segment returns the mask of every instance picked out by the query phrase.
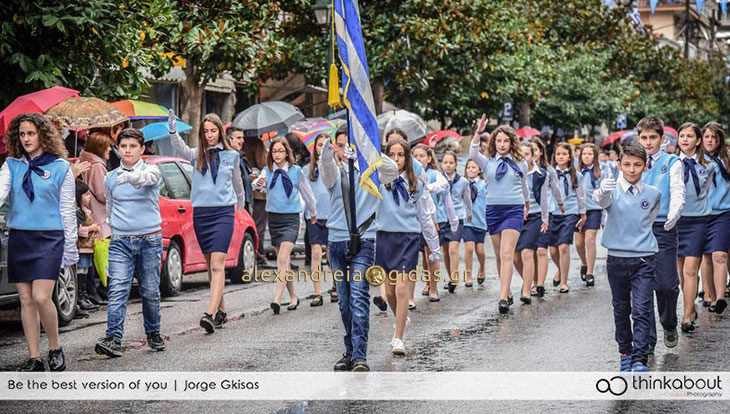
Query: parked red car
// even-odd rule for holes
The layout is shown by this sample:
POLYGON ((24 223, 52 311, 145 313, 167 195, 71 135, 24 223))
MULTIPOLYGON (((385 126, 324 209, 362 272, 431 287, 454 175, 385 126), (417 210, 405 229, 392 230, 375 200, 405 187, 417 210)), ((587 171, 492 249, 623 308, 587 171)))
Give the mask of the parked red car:
MULTIPOLYGON (((193 225, 193 210, 190 199, 193 167, 189 162, 178 158, 161 156, 146 157, 146 162, 151 165, 157 165, 161 172, 163 180, 160 186, 159 206, 162 219, 163 259, 160 288, 163 295, 172 296, 179 294, 182 287, 183 275, 207 270, 206 263, 195 236, 193 225)), ((255 264, 255 253, 258 240, 254 221, 245 209, 235 212, 235 225, 232 239, 225 262, 226 272, 232 283, 243 283, 242 277, 245 271, 253 273, 255 264)))

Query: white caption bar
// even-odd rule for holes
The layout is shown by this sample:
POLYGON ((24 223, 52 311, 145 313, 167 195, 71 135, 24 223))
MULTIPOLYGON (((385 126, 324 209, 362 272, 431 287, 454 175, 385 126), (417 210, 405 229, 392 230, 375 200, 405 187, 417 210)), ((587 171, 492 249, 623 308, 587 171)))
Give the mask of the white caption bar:
POLYGON ((93 372, 25 373, 1 372, 0 377, 0 400, 266 400, 444 400, 456 395, 461 400, 560 400, 655 399, 730 400, 730 372, 654 372, 637 375, 620 375, 616 372, 384 372, 359 373, 337 372, 93 372))

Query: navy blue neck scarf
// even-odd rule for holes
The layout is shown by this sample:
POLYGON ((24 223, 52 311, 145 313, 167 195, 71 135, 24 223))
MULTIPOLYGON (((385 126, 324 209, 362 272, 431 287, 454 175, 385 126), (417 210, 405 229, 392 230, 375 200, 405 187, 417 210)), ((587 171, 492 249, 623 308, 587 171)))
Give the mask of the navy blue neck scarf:
POLYGON ((540 204, 541 202, 541 190, 544 183, 546 179, 546 171, 542 169, 537 169, 533 174, 533 189, 532 187, 533 194, 537 203, 540 204))
POLYGON ((686 185, 689 180, 690 174, 691 176, 695 187, 696 197, 700 195, 700 190, 699 178, 695 166, 698 162, 692 158, 686 158, 683 160, 684 174, 684 182, 686 185))
POLYGON ((42 154, 31 160, 28 154, 24 154, 25 157, 28 163, 28 169, 23 176, 22 185, 23 190, 29 199, 31 203, 33 202, 35 197, 31 174, 32 173, 36 173, 39 177, 48 178, 47 172, 39 167, 41 167, 51 163, 60 158, 58 155, 43 153, 42 154))
POLYGON ((291 180, 286 171, 278 167, 274 173, 269 189, 272 189, 275 185, 279 176, 283 177, 282 178, 282 182, 287 198, 290 197, 291 193, 293 189, 293 185, 291 180))
POLYGON ((559 179, 562 179, 564 187, 565 192, 565 196, 567 197, 569 193, 569 186, 568 181, 571 177, 570 176, 570 171, 562 172, 564 171, 557 170, 557 172, 559 179))
POLYGON ((406 201, 407 201, 409 197, 407 188, 405 182, 403 178, 399 176, 391 184, 391 190, 393 193, 393 197, 396 205, 400 205, 399 197, 406 201))
POLYGON ((523 175, 516 163, 513 159, 505 156, 500 159, 500 163, 497 167, 496 172, 496 178, 499 182, 508 171, 508 166, 514 170, 519 177, 522 177, 523 175))
POLYGON ((588 166, 583 166, 582 170, 582 174, 584 175, 588 173, 590 177, 592 185, 594 189, 598 188, 598 184, 592 169, 587 167, 588 166))
MULTIPOLYGON (((219 153, 224 150, 217 148, 213 148, 209 148, 210 156, 210 168, 211 174, 214 184, 216 183, 218 168, 220 162, 219 153)), ((209 167, 205 157, 203 157, 203 164, 201 170, 201 174, 205 175, 209 167)))

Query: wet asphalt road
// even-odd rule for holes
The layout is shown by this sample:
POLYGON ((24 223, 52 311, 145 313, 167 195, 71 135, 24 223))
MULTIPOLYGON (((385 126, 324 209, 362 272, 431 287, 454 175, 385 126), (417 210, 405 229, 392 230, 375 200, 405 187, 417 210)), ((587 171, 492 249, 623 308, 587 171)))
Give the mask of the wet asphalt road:
MULTIPOLYGON (((548 287, 545 298, 528 306, 517 301, 508 315, 500 316, 497 311, 498 281, 491 245, 487 241, 487 280, 484 286, 467 289, 461 284, 453 294, 440 290, 441 302, 431 304, 426 297, 420 296, 421 282, 416 287, 417 309, 409 314, 412 320, 406 331, 407 356, 392 356, 389 345, 395 317, 372 306, 368 361, 373 371, 618 371, 618 365, 609 288, 605 278, 605 251, 599 248, 595 288, 586 288, 578 278, 580 262, 573 251, 569 294, 559 294, 555 288, 548 287)), ((323 307, 311 308, 305 297, 314 294, 311 284, 299 283, 296 290, 302 299, 299 309, 274 315, 267 306, 273 297, 274 286, 262 283, 227 285, 225 298, 230 319, 224 328, 209 336, 198 325, 198 320, 207 305, 208 295, 205 274, 188 277, 182 294, 162 301, 162 333, 167 343, 167 350, 159 353, 150 351, 145 345, 140 300, 134 297, 128 311, 123 358, 109 359, 95 355, 93 345, 105 331, 105 312, 95 312, 90 319, 76 321, 62 329, 61 341, 68 359, 69 370, 86 371, 329 371, 342 353, 342 328, 337 306, 326 299, 323 307)), ((211 401, 54 402, 50 403, 57 413, 86 411, 119 411, 198 412, 209 409, 244 412, 308 413, 313 412, 371 412, 375 410, 410 412, 520 410, 525 412, 560 411, 581 412, 596 410, 615 412, 642 410, 673 412, 697 408, 714 412, 728 406, 720 403, 672 401, 662 402, 587 402, 555 401, 533 402, 507 401, 487 402, 459 401, 460 395, 451 395, 451 401, 406 402, 347 401, 261 402, 211 401)), ((660 340, 650 364, 652 371, 730 371, 730 324, 728 316, 711 314, 699 307, 698 330, 689 335, 680 335, 679 346, 667 349, 660 340)), ((25 359, 26 351, 18 312, 1 312, 0 317, 0 368, 8 371, 25 359)), ((0 402, 0 411, 47 412, 49 403, 19 402, 0 402)), ((515 273, 512 292, 518 299, 520 279, 515 273)), ((551 264, 547 286, 553 271, 551 264)))

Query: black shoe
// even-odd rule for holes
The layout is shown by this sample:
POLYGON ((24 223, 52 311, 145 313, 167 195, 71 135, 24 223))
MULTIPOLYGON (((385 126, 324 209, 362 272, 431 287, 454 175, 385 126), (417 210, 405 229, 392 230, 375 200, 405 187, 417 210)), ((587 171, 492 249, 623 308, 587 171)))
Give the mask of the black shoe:
POLYGON ((716 311, 716 306, 714 305, 710 305, 708 308, 708 312, 713 313, 717 312, 716 311))
POLYGON ((681 331, 684 333, 689 333, 694 331, 695 329, 694 321, 689 323, 681 323, 681 331))
POLYGON ((330 290, 330 293, 331 303, 338 303, 339 298, 336 289, 335 290, 334 288, 330 290))
POLYGON ((78 305, 82 310, 86 311, 93 310, 97 310, 99 309, 99 305, 97 305, 91 302, 91 301, 84 297, 84 298, 79 299, 78 304, 78 305))
POLYGON ((221 328, 227 321, 227 316, 226 312, 220 311, 221 310, 217 311, 214 320, 214 324, 215 328, 221 328))
POLYGON ((321 295, 315 295, 315 296, 311 303, 310 301, 310 306, 312 307, 316 307, 324 305, 323 304, 323 299, 321 295))
POLYGON ((510 306, 514 304, 513 296, 509 296, 508 299, 508 303, 510 306))
POLYGON ((506 314, 509 310, 510 306, 508 301, 504 299, 500 299, 498 303, 498 307, 500 314, 506 314))
POLYGON ((383 312, 387 311, 388 307, 388 306, 385 300, 380 296, 375 296, 373 299, 373 304, 374 304, 378 307, 381 312, 383 312))
POLYGON ((555 287, 556 287, 560 285, 560 280, 557 280, 557 282, 554 278, 552 282, 554 288, 555 287))
POLYGON ((702 290, 701 289, 698 293, 697 297, 700 299, 703 299, 704 297, 704 293, 706 293, 702 290))
POLYGON ((106 355, 110 357, 122 357, 122 347, 121 340, 111 337, 106 337, 101 339, 97 343, 95 347, 95 353, 102 355, 106 355))
POLYGON ((665 345, 669 348, 675 348, 678 342, 678 337, 676 329, 672 329, 674 330, 665 330, 664 333, 664 341, 665 345))
POLYGON ((101 297, 98 293, 93 293, 95 294, 88 294, 86 297, 90 302, 94 304, 99 306, 103 306, 107 305, 107 301, 102 298, 101 297))
POLYGON ((588 287, 594 286, 595 283, 594 276, 590 274, 588 274, 585 279, 586 283, 586 286, 590 286, 588 287))
POLYGON ((655 350, 655 344, 649 344, 648 354, 653 355, 655 350))
POLYGON ((481 285, 485 282, 485 277, 479 277, 477 278, 477 282, 480 286, 481 285))
POLYGON ((352 360, 351 356, 343 353, 343 357, 336 363, 334 367, 334 371, 349 371, 351 370, 351 366, 352 360))
POLYGON ((291 304, 287 306, 287 310, 291 311, 296 310, 300 302, 299 298, 297 296, 297 300, 296 304, 291 304))
POLYGON ((201 318, 199 323, 201 327, 203 327, 208 334, 213 333, 215 330, 215 324, 213 320, 211 315, 207 313, 204 313, 204 316, 201 318))
POLYGON ((449 293, 454 293, 455 290, 458 285, 459 284, 455 283, 449 282, 447 286, 449 293))
POLYGON ((17 368, 17 371, 22 372, 44 372, 45 370, 44 364, 41 360, 34 358, 29 358, 24 365, 17 368))
POLYGON ((75 313, 73 319, 82 319, 89 318, 90 314, 86 311, 81 308, 81 307, 77 305, 75 313))
POLYGON ((531 298, 529 297, 521 297, 520 299, 523 304, 530 305, 531 303, 531 298))
POLYGON ((358 358, 359 359, 353 359, 351 363, 351 371, 356 372, 368 372, 371 370, 370 369, 367 363, 366 359, 362 359, 358 358))
POLYGON ((587 279, 587 266, 581 266, 580 271, 580 276, 582 281, 586 281, 587 279))
POLYGON ((726 301, 723 299, 718 299, 715 306, 716 308, 715 312, 718 314, 722 314, 727 307, 727 301, 726 301))
POLYGON ((273 315, 274 313, 275 315, 280 313, 280 304, 273 302, 271 304, 270 302, 270 307, 273 311, 273 315))
POLYGON ((540 297, 544 297, 545 291, 545 290, 544 286, 537 286, 537 296, 540 297))
POLYGON ((159 351, 163 351, 165 348, 165 344, 162 338, 159 333, 153 333, 147 335, 147 344, 152 350, 159 351))
POLYGON ((569 293, 569 288, 560 288, 559 293, 569 293))
POLYGON ((408 308, 409 311, 415 310, 417 307, 418 306, 414 303, 409 303, 408 308))

